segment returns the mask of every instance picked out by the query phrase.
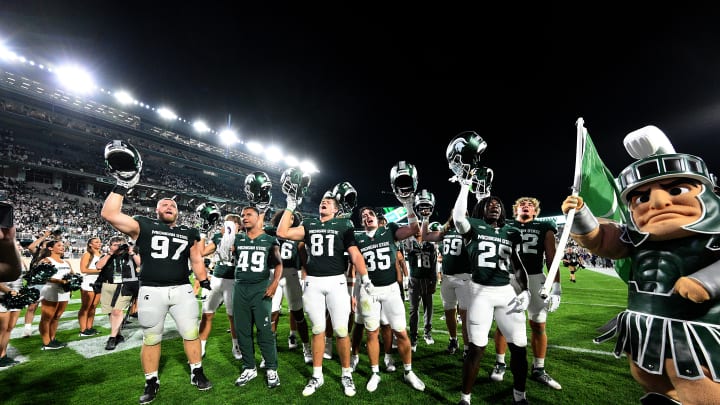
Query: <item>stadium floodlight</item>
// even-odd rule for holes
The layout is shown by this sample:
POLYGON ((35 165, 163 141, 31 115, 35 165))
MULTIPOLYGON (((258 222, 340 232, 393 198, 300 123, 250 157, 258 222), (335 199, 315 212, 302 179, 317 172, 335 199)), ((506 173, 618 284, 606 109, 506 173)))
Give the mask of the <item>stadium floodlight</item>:
POLYGON ((165 107, 162 107, 157 109, 158 114, 163 118, 169 120, 173 120, 177 119, 177 115, 171 110, 165 107))
POLYGON ((299 161, 295 156, 289 155, 284 158, 285 163, 290 167, 300 166, 299 165, 299 161))
POLYGON ((269 147, 265 149, 264 153, 267 160, 274 163, 278 162, 282 160, 282 153, 280 149, 278 147, 274 146, 269 146, 269 147))
POLYGON ((302 162, 301 161, 300 168, 301 170, 306 173, 315 173, 319 172, 319 171, 314 163, 310 161, 306 160, 302 162))
POLYGON ((121 90, 114 93, 114 95, 115 99, 122 104, 126 105, 127 104, 136 103, 136 101, 127 91, 121 90))
POLYGON ((209 131, 210 129, 205 122, 201 120, 196 120, 198 121, 194 121, 192 125, 197 132, 200 133, 204 133, 209 131))
POLYGON ((228 146, 238 142, 238 140, 237 135, 235 131, 229 128, 225 128, 227 129, 222 130, 219 135, 221 141, 224 145, 228 146))
POLYGON ((2 43, 0 43, 0 58, 6 60, 12 61, 16 59, 17 59, 17 55, 9 49, 2 43))
POLYGON ((263 153, 264 149, 262 145, 259 142, 253 141, 246 143, 246 148, 247 146, 248 150, 255 154, 259 155, 263 153))
POLYGON ((92 76, 84 69, 77 65, 71 64, 58 67, 55 71, 57 77, 60 84, 68 90, 82 94, 87 94, 92 92, 96 87, 92 76))

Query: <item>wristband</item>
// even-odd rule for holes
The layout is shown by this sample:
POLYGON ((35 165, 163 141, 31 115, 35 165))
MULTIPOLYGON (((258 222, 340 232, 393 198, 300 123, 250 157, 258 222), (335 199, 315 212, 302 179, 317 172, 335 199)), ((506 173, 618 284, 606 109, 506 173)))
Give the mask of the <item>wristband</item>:
POLYGON ((117 185, 112 189, 112 192, 120 195, 124 196, 128 193, 129 189, 125 187, 117 185))

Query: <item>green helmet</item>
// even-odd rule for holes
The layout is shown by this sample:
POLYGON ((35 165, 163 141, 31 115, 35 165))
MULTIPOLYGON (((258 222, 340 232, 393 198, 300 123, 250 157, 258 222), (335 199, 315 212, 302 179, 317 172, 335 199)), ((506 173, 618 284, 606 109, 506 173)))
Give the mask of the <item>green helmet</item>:
POLYGON ((462 178, 469 178, 474 170, 480 166, 480 155, 487 149, 487 144, 480 135, 473 131, 464 131, 453 138, 448 145, 446 152, 446 157, 450 168, 454 174, 462 178))
POLYGON ((352 212, 356 206, 357 202, 357 193, 354 187, 348 182, 341 182, 335 186, 331 192, 332 196, 337 200, 339 206, 344 213, 352 212))
POLYGON ((428 226, 428 229, 431 231, 442 231, 443 226, 438 222, 437 221, 433 221, 435 222, 431 222, 428 226))
POLYGON ((247 199, 259 209, 267 208, 272 200, 272 196, 271 192, 272 184, 269 177, 265 172, 260 171, 256 171, 247 175, 244 182, 247 199))
POLYGON ((210 226, 211 226, 218 222, 222 215, 220 210, 214 202, 210 202, 200 204, 196 209, 196 212, 202 220, 203 220, 210 226))
POLYGON ((408 198, 413 196, 417 188, 418 177, 416 167, 412 164, 408 163, 405 161, 400 161, 391 168, 390 177, 391 186, 394 194, 399 198, 408 198))
POLYGON ((304 173, 302 170, 292 167, 285 170, 281 175, 281 180, 280 178, 283 193, 297 199, 301 198, 306 194, 311 181, 310 173, 304 173))
POLYGON ((416 214, 425 217, 429 217, 432 213, 434 209, 435 205, 435 197, 432 193, 425 189, 421 190, 415 197, 414 210, 416 214))

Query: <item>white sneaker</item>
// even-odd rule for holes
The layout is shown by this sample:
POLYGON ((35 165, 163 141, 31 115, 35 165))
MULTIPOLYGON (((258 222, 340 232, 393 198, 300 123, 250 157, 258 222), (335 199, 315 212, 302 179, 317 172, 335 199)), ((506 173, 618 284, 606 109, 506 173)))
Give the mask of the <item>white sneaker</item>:
POLYGON ((309 365, 312 364, 313 360, 312 351, 310 345, 306 345, 303 350, 303 355, 305 364, 309 365))
POLYGON ((427 345, 431 345, 435 343, 434 338, 433 340, 432 336, 428 333, 424 335, 424 339, 427 345))
POLYGON ((372 374, 366 386, 367 390, 367 391, 372 392, 376 391, 378 387, 378 385, 381 380, 381 376, 377 373, 372 373, 372 374))
POLYGON ((356 394, 356 390, 353 379, 351 375, 341 376, 341 382, 344 388, 344 392, 346 396, 352 397, 356 394))
POLYGON ((350 365, 354 373, 359 363, 359 355, 352 355, 350 365))
POLYGON ((288 340, 288 348, 289 350, 293 350, 297 348, 298 347, 296 335, 289 335, 288 340))
POLYGON ((242 360, 242 354, 239 348, 239 346, 233 346, 232 351, 232 353, 235 359, 238 360, 242 360))
POLYGON ((408 383, 415 389, 420 391, 424 391, 425 387, 425 384, 417 377, 413 371, 409 371, 404 374, 404 380, 408 383))
POLYGON ((280 382, 278 374, 276 370, 267 370, 266 381, 267 379, 267 384, 268 388, 274 388, 279 386, 280 382))
POLYGON ((326 339, 325 342, 325 349, 323 354, 323 358, 326 359, 332 359, 332 339, 326 339))
POLYGON ((308 383, 305 387, 301 394, 304 396, 309 396, 315 393, 315 391, 319 388, 324 384, 324 380, 323 377, 315 378, 317 377, 311 377, 311 378, 308 383))
POLYGON ((391 357, 385 357, 384 363, 385 363, 387 373, 388 372, 394 372, 396 371, 396 367, 394 363, 394 359, 391 357))
POLYGON ((490 374, 490 378, 492 381, 499 382, 503 381, 503 378, 506 371, 506 365, 507 364, 503 363, 496 362, 490 374))
POLYGON ((253 379, 257 377, 257 371, 254 367, 253 369, 244 369, 240 376, 238 378, 235 382, 235 386, 241 387, 246 385, 253 379))
POLYGON ((24 327, 24 329, 22 337, 25 338, 30 337, 32 334, 32 325, 30 324, 25 324, 24 327))

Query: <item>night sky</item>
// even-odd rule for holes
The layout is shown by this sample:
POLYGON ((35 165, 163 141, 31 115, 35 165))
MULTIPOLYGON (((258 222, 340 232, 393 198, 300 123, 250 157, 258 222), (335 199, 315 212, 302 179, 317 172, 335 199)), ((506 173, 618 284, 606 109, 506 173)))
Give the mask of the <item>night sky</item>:
POLYGON ((32 1, 3 4, 0 14, 0 36, 18 52, 55 63, 69 57, 89 67, 101 85, 110 88, 123 87, 151 105, 170 104, 179 115, 189 118, 201 116, 214 128, 222 127, 230 115, 241 136, 278 144, 314 159, 320 170, 310 186, 322 191, 341 181, 350 181, 359 193, 359 205, 397 205, 389 186, 390 166, 402 159, 417 165, 420 187, 435 193, 439 205, 434 220, 444 220, 456 199, 458 187, 450 183, 445 150, 450 139, 463 130, 475 130, 489 143, 482 162, 496 172, 492 191, 509 207, 518 196, 537 196, 543 204, 543 215, 555 215, 573 180, 576 119, 582 116, 600 154, 615 175, 632 161, 621 144, 626 133, 652 123, 666 132, 678 151, 701 156, 713 172, 720 173, 720 136, 720 10, 677 6, 664 9, 653 3, 632 6, 602 2, 603 6, 505 6, 441 7, 436 4, 424 8, 412 3, 402 7, 252 10, 237 2, 234 9, 194 2, 186 6, 123 2, 111 6, 97 1, 81 7, 39 5, 32 1))

